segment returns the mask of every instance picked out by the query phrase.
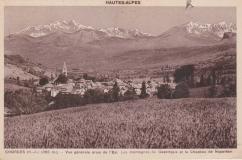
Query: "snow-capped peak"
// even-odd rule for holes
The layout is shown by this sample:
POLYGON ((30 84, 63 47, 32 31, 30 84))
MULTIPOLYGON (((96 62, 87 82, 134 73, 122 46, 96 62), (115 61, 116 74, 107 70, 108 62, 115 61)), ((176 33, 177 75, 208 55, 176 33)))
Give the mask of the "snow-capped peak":
POLYGON ((33 37, 39 37, 44 36, 57 31, 60 31, 68 33, 72 33, 82 29, 93 29, 92 27, 86 26, 79 24, 74 20, 67 21, 65 20, 59 20, 61 21, 56 21, 52 23, 45 25, 41 25, 31 26, 24 29, 19 32, 15 33, 16 34, 27 34, 33 37))
POLYGON ((133 29, 127 30, 122 28, 116 27, 111 27, 109 28, 103 29, 99 29, 99 31, 101 31, 105 33, 110 37, 128 38, 140 37, 144 36, 146 37, 153 36, 147 33, 144 33, 140 31, 137 29, 133 29))
POLYGON ((199 35, 201 35, 203 33, 212 33, 216 35, 221 38, 222 38, 225 32, 230 32, 235 33, 236 31, 236 24, 231 23, 227 23, 224 21, 223 21, 216 24, 203 24, 196 22, 190 22, 186 24, 185 23, 185 27, 188 33, 193 33, 199 35))
POLYGON ((116 27, 111 27, 103 29, 96 29, 92 27, 88 26, 83 26, 85 25, 80 24, 74 20, 67 21, 65 20, 61 20, 45 25, 40 25, 28 27, 19 32, 15 33, 16 34, 25 34, 29 35, 33 37, 39 37, 47 35, 54 32, 59 31, 67 33, 73 33, 82 30, 100 31, 104 33, 105 33, 106 37, 110 37, 127 38, 131 38, 143 36, 147 36, 145 37, 151 36, 150 34, 144 33, 138 30, 139 29, 127 30, 122 28, 116 27))

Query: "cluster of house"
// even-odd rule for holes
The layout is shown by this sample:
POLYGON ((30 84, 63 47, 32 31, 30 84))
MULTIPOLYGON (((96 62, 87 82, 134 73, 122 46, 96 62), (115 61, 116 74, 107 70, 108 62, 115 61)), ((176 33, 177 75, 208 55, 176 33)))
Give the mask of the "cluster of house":
MULTIPOLYGON (((50 92, 52 97, 54 97, 58 95, 59 94, 78 94, 83 96, 87 90, 92 89, 98 89, 104 92, 105 93, 109 92, 113 87, 115 83, 116 82, 120 90, 120 94, 123 95, 131 88, 135 91, 137 95, 140 95, 143 81, 147 82, 146 83, 146 91, 150 96, 154 95, 157 91, 157 87, 164 83, 169 84, 171 88, 175 89, 176 83, 174 83, 173 77, 169 83, 165 82, 164 82, 163 78, 149 79, 141 79, 125 80, 125 81, 116 78, 112 81, 106 82, 94 82, 91 80, 87 80, 83 79, 75 80, 69 79, 68 78, 67 83, 62 84, 60 83, 58 84, 54 83, 55 79, 51 81, 47 84, 42 86, 38 86, 36 89, 37 93, 41 93, 44 91, 48 91, 50 92)), ((67 75, 67 71, 65 63, 62 72, 66 77, 67 75)))
MULTIPOLYGON (((120 94, 123 95, 130 89, 134 89, 137 95, 141 94, 142 83, 145 81, 146 83, 146 92, 151 96, 157 93, 157 88, 162 84, 168 84, 174 90, 176 86, 173 75, 175 70, 178 66, 167 66, 161 66, 161 74, 160 78, 144 78, 128 80, 122 80, 117 78, 111 81, 105 82, 94 82, 91 80, 81 79, 77 80, 69 79, 68 78, 67 83, 60 83, 56 84, 54 79, 47 84, 42 86, 38 86, 36 90, 38 94, 46 91, 50 92, 53 98, 59 94, 78 94, 83 96, 87 90, 92 89, 98 89, 106 93, 110 91, 113 87, 116 82, 120 90, 120 94)), ((191 76, 191 80, 195 87, 204 83, 208 83, 207 81, 211 79, 211 75, 213 75, 211 68, 199 69, 196 68, 193 75, 191 76)), ((215 82, 217 84, 219 84, 221 80, 224 76, 228 77, 233 78, 234 72, 234 66, 230 65, 225 67, 227 69, 221 68, 216 69, 214 74, 215 82)), ((67 68, 65 62, 61 73, 67 77, 67 68)))
MULTIPOLYGON (((141 93, 142 84, 143 80, 135 80, 123 81, 119 79, 116 79, 112 81, 106 82, 94 82, 90 80, 81 79, 77 81, 70 79, 64 84, 56 84, 52 82, 49 83, 45 85, 37 87, 36 92, 41 93, 44 91, 48 91, 50 92, 52 97, 56 97, 59 93, 64 94, 78 94, 83 96, 87 90, 92 89, 97 89, 102 90, 104 94, 105 93, 109 92, 113 87, 115 83, 116 82, 120 90, 120 94, 123 95, 131 88, 135 91, 137 95, 140 95, 141 93)), ((146 81, 146 92, 151 96, 153 96, 156 92, 157 94, 157 87, 164 83, 162 79, 150 79, 152 80, 146 81)), ((176 84, 174 83, 165 83, 169 85, 170 85, 171 88, 175 89, 176 84)))

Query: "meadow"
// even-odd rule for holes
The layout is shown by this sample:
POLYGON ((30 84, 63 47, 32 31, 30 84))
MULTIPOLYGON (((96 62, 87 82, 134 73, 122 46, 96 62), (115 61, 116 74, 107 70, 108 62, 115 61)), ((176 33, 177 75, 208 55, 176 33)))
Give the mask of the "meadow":
POLYGON ((236 131, 237 133, 236 122, 236 98, 193 98, 166 100, 162 100, 155 98, 149 98, 138 100, 113 103, 93 104, 77 107, 44 112, 28 115, 9 117, 4 117, 4 144, 5 148, 165 148, 236 148, 237 144, 236 131))

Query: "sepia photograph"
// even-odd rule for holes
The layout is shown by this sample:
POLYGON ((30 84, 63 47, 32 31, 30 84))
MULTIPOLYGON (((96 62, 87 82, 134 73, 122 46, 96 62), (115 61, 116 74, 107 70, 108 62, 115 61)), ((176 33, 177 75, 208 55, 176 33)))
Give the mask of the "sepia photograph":
POLYGON ((236 18, 236 7, 197 6, 190 0, 184 0, 184 6, 117 6, 113 7, 101 6, 4 6, 4 149, 135 149, 237 149, 237 103, 236 38, 237 29, 236 18))

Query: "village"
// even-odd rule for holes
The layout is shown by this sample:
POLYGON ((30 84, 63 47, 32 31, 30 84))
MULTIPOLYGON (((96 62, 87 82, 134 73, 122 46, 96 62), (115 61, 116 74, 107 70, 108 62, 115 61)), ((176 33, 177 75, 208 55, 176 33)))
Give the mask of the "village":
MULTIPOLYGON (((157 94, 158 89, 162 84, 166 84, 174 91, 177 85, 174 75, 175 71, 178 71, 183 66, 171 66, 165 65, 160 67, 160 73, 159 77, 154 78, 148 77, 143 78, 121 79, 119 77, 113 78, 107 81, 102 81, 87 79, 84 77, 76 79, 72 78, 68 75, 68 71, 66 63, 64 62, 61 72, 55 74, 55 76, 51 75, 52 79, 50 79, 45 85, 40 85, 39 81, 36 81, 35 86, 36 86, 35 90, 39 95, 45 91, 50 92, 50 96, 54 98, 59 94, 69 94, 85 96, 86 91, 91 90, 98 90, 104 93, 107 93, 112 90, 115 83, 119 86, 119 95, 123 96, 127 91, 131 89, 135 91, 135 94, 139 96, 141 93, 142 87, 142 83, 145 83, 145 86, 147 95, 151 97, 157 94), (60 76, 65 79, 65 82, 59 81, 60 76)), ((190 75, 189 77, 185 77, 190 87, 194 88, 212 85, 219 85, 227 81, 235 81, 235 66, 228 63, 226 68, 224 63, 223 67, 218 66, 214 67, 207 66, 204 68, 198 65, 187 65, 183 69, 188 71, 190 75)), ((185 73, 181 73, 183 78, 185 73)), ((213 63, 210 64, 214 65, 213 63)))
POLYGON ((45 110, 51 110, 97 103, 110 103, 122 101, 142 99, 152 97, 162 99, 196 98, 232 97, 236 95, 236 67, 233 61, 221 63, 210 61, 212 62, 203 63, 171 66, 173 65, 161 65, 158 72, 158 69, 153 76, 147 75, 143 77, 133 75, 132 79, 128 74, 127 78, 123 75, 116 73, 108 75, 102 73, 97 76, 91 73, 87 73, 77 69, 73 74, 73 68, 68 69, 65 61, 61 69, 43 69, 38 72, 31 71, 32 64, 24 68, 25 73, 33 73, 37 79, 32 78, 26 80, 27 76, 11 76, 4 80, 9 82, 5 84, 6 91, 5 92, 5 97, 7 106, 5 110, 5 116, 12 116, 22 114, 36 113, 45 110), (11 99, 24 99, 23 104, 15 103, 16 101, 11 99), (30 107, 25 108, 26 104, 31 104, 30 107))
POLYGON ((154 96, 157 92, 157 87, 161 85, 162 84, 167 84, 169 85, 171 89, 175 89, 176 85, 176 84, 172 75, 168 77, 167 73, 169 73, 167 70, 165 75, 164 76, 166 77, 155 78, 136 79, 128 80, 122 80, 118 78, 115 78, 114 80, 106 82, 100 82, 96 81, 94 82, 91 80, 87 80, 83 78, 76 80, 70 79, 72 78, 68 78, 68 73, 66 64, 65 61, 60 75, 64 75, 67 78, 66 83, 63 83, 57 82, 58 78, 58 76, 56 76, 46 84, 41 86, 42 85, 38 85, 36 88, 36 92, 40 94, 46 91, 50 92, 51 97, 55 97, 59 94, 75 94, 79 95, 84 96, 87 90, 94 89, 98 89, 102 91, 104 93, 108 93, 113 87, 116 82, 120 90, 120 95, 124 95, 130 88, 134 89, 136 95, 140 95, 141 93, 142 83, 145 82, 146 84, 146 91, 149 96, 154 96))

